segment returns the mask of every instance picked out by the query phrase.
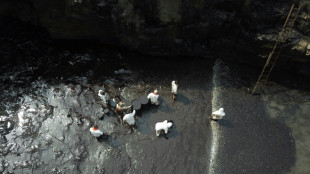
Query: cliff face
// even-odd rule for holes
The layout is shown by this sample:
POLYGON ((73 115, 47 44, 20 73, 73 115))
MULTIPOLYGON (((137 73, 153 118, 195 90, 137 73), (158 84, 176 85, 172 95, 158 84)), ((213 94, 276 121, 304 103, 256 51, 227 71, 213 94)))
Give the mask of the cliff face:
MULTIPOLYGON (((255 63, 263 63, 271 50, 275 39, 283 24, 291 6, 290 0, 191 0, 56 0, 52 1, 46 0, 31 0, 25 1, 13 0, 9 2, 1 2, 0 16, 13 15, 24 21, 30 21, 35 24, 40 24, 48 30, 52 38, 59 39, 93 39, 98 40, 102 43, 128 47, 128 48, 155 55, 183 55, 204 57, 210 53, 233 60, 255 63)), ((289 69, 297 68, 303 71, 301 66, 309 64, 310 46, 309 25, 310 9, 310 2, 302 2, 303 7, 292 31, 282 55, 282 63, 286 64, 289 61, 304 62, 290 65, 289 69)))

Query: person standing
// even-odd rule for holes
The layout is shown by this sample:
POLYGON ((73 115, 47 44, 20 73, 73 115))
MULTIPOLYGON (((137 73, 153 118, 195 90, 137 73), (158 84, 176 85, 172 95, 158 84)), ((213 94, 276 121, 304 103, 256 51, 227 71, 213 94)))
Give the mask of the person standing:
POLYGON ((103 106, 106 107, 107 107, 107 100, 109 100, 109 98, 108 94, 103 91, 104 90, 99 90, 98 95, 102 100, 103 102, 103 106))
POLYGON ((149 93, 147 97, 151 102, 151 104, 159 105, 158 97, 159 99, 159 97, 157 89, 155 89, 153 93, 149 93))
POLYGON ((177 81, 172 81, 171 84, 172 91, 171 89, 172 94, 172 98, 175 102, 177 95, 178 85, 177 81))

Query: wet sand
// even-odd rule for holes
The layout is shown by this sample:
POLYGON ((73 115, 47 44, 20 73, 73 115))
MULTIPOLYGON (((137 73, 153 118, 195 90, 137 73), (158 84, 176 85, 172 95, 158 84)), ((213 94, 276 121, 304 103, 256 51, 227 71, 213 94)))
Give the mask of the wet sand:
POLYGON ((305 174, 309 173, 310 169, 309 165, 310 161, 310 138, 309 140, 310 133, 310 129, 308 125, 310 124, 310 119, 309 115, 310 111, 310 96, 309 92, 301 91, 294 89, 292 89, 275 84, 270 85, 272 86, 265 86, 263 92, 264 93, 263 98, 264 104, 269 115, 271 119, 277 120, 286 125, 291 129, 291 134, 294 139, 295 146, 296 150, 296 160, 295 164, 288 173, 293 174, 305 174))

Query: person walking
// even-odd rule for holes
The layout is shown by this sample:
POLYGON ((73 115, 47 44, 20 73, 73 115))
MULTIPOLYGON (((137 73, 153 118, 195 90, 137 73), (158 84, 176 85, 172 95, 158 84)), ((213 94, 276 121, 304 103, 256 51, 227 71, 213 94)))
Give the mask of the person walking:
POLYGON ((103 106, 106 107, 107 107, 107 100, 109 100, 109 98, 108 94, 103 91, 104 90, 99 90, 98 95, 102 100, 103 102, 103 106))

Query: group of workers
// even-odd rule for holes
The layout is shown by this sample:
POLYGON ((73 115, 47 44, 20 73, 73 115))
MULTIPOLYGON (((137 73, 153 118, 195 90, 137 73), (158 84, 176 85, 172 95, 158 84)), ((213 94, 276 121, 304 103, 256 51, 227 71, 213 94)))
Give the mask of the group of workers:
MULTIPOLYGON (((116 105, 115 110, 116 114, 122 118, 123 123, 127 123, 128 125, 133 126, 135 125, 135 119, 134 117, 136 113, 135 109, 131 112, 124 115, 123 116, 124 111, 129 109, 133 106, 125 106, 124 102, 121 101, 116 105)), ((164 120, 163 122, 158 122, 155 124, 155 128, 156 136, 160 136, 160 135, 163 131, 165 135, 168 133, 173 124, 171 121, 164 120)), ((158 91, 156 88, 154 91, 148 94, 147 98, 151 104, 158 105, 160 104, 158 100, 159 96, 158 91)), ((219 110, 215 111, 210 115, 210 119, 216 121, 217 121, 221 119, 225 116, 224 108, 220 108, 219 110)), ((97 125, 93 125, 90 129, 90 132, 98 139, 104 137, 108 137, 100 130, 99 130, 97 125)), ((178 85, 177 81, 172 81, 171 84, 171 88, 172 98, 174 101, 177 99, 177 95, 178 85)), ((103 91, 104 90, 99 90, 98 96, 102 99, 103 103, 103 106, 106 107, 107 105, 107 101, 109 98, 108 94, 103 91)))

